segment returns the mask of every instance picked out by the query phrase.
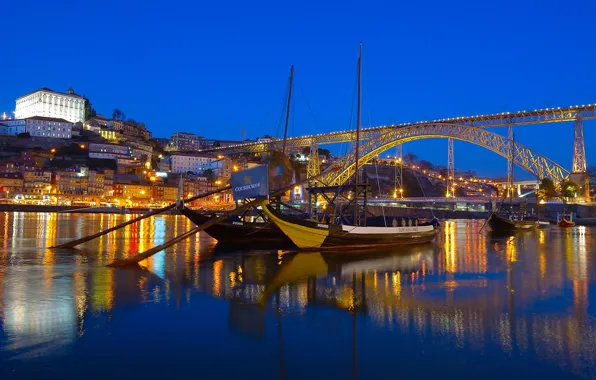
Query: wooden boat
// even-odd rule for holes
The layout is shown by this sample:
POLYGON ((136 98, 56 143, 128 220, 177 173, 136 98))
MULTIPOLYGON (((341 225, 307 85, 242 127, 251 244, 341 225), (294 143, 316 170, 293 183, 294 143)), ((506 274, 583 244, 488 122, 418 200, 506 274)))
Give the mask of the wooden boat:
MULTIPOLYGON (((291 240, 273 223, 245 222, 239 219, 233 218, 227 220, 206 228, 205 232, 218 241, 218 246, 249 248, 272 248, 276 249, 289 248, 295 248, 291 240)), ((211 218, 210 217, 183 206, 179 211, 196 225, 201 225, 211 218)))
POLYGON ((264 205, 263 210, 271 222, 275 223, 300 250, 331 250, 341 248, 358 249, 379 247, 402 246, 427 243, 433 240, 439 231, 438 225, 436 221, 415 226, 397 227, 378 227, 328 224, 307 220, 303 220, 290 216, 284 215, 274 210, 268 205, 264 205))
POLYGON ((435 220, 432 223, 398 227, 388 227, 360 226, 359 220, 358 185, 359 142, 361 119, 361 78, 362 56, 362 44, 360 44, 358 61, 357 114, 354 157, 355 165, 355 195, 352 201, 354 206, 353 225, 339 224, 330 224, 307 220, 302 220, 284 215, 274 210, 267 204, 263 204, 263 210, 271 222, 275 223, 292 241, 297 247, 303 250, 325 250, 343 248, 355 249, 396 246, 403 246, 426 243, 434 239, 438 232, 438 224, 435 220))
POLYGON ((487 222, 492 230, 496 232, 508 232, 522 230, 529 230, 538 228, 540 226, 540 222, 537 220, 524 220, 523 217, 517 218, 510 216, 509 217, 502 215, 497 212, 493 212, 489 217, 488 222, 487 222))
POLYGON ((563 228, 565 228, 574 227, 576 223, 573 220, 573 219, 572 215, 568 213, 560 214, 557 222, 557 226, 563 228))

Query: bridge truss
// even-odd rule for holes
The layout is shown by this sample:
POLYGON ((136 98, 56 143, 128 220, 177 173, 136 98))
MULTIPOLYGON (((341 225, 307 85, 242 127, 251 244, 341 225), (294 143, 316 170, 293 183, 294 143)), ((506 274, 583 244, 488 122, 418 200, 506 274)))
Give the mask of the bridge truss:
MULTIPOLYGON (((585 163, 585 153, 583 153, 583 129, 581 121, 585 120, 596 119, 596 104, 542 109, 532 111, 504 112, 496 114, 459 117, 441 119, 430 121, 424 121, 394 125, 363 128, 360 135, 361 140, 368 140, 377 138, 397 129, 441 124, 445 125, 485 128, 518 126, 562 122, 576 122, 575 137, 576 141, 574 155, 583 155, 577 164, 574 163, 574 169, 583 167, 585 163)), ((355 131, 340 131, 287 138, 287 148, 305 147, 315 145, 321 145, 355 141, 355 131)), ((281 147, 281 139, 268 142, 253 142, 203 150, 205 152, 220 152, 227 154, 262 152, 281 147)))
MULTIPOLYGON (((512 157, 510 140, 503 136, 480 128, 444 123, 429 123, 414 126, 397 128, 385 133, 374 139, 368 141, 361 147, 359 157, 359 165, 363 165, 383 152, 397 145, 410 141, 429 138, 443 138, 461 140, 481 146, 505 158, 512 157)), ((515 163, 540 179, 549 178, 558 183, 569 177, 569 172, 551 160, 516 142, 515 147, 515 163)), ((338 172, 331 171, 320 178, 320 182, 328 186, 335 186, 343 184, 354 174, 355 166, 355 152, 352 151, 341 158, 336 164, 340 168, 338 172)))

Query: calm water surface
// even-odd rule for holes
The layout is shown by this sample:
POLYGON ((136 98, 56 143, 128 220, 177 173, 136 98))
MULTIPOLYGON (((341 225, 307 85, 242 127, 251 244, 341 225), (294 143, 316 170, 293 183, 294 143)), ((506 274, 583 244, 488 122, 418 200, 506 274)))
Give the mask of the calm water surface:
POLYGON ((479 232, 483 221, 446 221, 436 243, 399 251, 363 255, 313 254, 286 254, 276 251, 225 252, 217 249, 215 240, 202 233, 145 261, 140 269, 108 269, 104 264, 156 246, 193 226, 183 216, 161 216, 80 246, 79 250, 51 250, 47 247, 118 224, 132 216, 0 213, 0 378, 56 378, 196 378, 325 379, 466 378, 592 378, 596 376, 596 311, 589 297, 596 295, 595 230, 581 227, 569 230, 552 229, 502 237, 479 232))

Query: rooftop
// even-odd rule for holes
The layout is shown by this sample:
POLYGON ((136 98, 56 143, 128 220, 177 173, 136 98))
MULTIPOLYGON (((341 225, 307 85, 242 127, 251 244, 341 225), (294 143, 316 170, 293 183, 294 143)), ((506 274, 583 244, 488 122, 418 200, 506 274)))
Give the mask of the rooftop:
POLYGON ((67 120, 60 118, 54 118, 39 116, 33 116, 31 117, 26 118, 23 120, 38 120, 49 121, 62 122, 66 123, 73 124, 73 123, 67 120))
POLYGON ((168 156, 183 156, 196 157, 200 157, 217 158, 217 154, 207 153, 201 153, 181 152, 168 152, 168 156))
POLYGON ((43 87, 25 94, 17 98, 17 100, 40 91, 49 92, 58 94, 63 95, 84 99, 84 97, 80 95, 74 93, 74 92, 71 87, 66 91, 68 92, 63 92, 55 91, 45 87, 43 87))

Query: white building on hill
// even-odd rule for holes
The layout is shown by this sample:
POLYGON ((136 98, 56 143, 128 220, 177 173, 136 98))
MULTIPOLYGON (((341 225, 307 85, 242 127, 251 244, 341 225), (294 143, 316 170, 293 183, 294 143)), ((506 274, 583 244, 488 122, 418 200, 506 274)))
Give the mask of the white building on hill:
POLYGON ((53 118, 61 118, 73 123, 84 121, 85 105, 85 98, 79 95, 75 94, 73 89, 70 87, 66 93, 57 92, 47 88, 41 88, 16 99, 15 119, 24 119, 37 116, 53 118))

